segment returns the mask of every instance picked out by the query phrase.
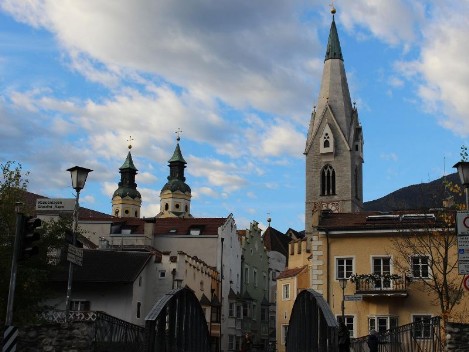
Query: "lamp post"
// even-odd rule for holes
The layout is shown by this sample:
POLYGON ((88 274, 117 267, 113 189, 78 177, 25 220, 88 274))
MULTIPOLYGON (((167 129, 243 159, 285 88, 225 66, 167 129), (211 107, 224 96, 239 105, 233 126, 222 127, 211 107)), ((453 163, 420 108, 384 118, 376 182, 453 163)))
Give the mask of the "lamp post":
POLYGON ((349 278, 341 278, 340 280, 339 278, 339 283, 342 290, 342 297, 341 312, 342 322, 345 323, 345 289, 347 285, 348 279, 349 278))
MULTIPOLYGON (((78 225, 79 198, 80 191, 84 188, 88 174, 88 173, 93 171, 93 170, 77 166, 75 166, 67 170, 71 173, 72 187, 76 192, 75 206, 73 214, 72 235, 72 244, 75 248, 76 244, 76 241, 78 225)), ((68 317, 70 309, 70 302, 72 286, 73 276, 73 264, 71 261, 69 264, 69 270, 67 287, 66 304, 65 321, 68 321, 68 317)))
POLYGON ((469 162, 467 161, 461 161, 457 163, 453 166, 453 167, 457 169, 460 179, 461 182, 465 189, 466 203, 466 210, 469 210, 469 189, 468 191, 469 185, 469 162))

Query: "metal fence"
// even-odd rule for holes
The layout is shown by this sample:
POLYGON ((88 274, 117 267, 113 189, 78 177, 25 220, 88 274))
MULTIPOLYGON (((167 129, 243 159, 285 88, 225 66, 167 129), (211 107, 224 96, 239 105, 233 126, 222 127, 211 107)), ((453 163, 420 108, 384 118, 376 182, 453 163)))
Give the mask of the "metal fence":
POLYGON ((186 288, 172 290, 159 300, 154 306, 145 318, 146 323, 145 328, 145 343, 144 348, 140 351, 151 352, 209 352, 209 331, 203 310, 197 298, 191 289, 186 288))
MULTIPOLYGON (((443 352, 444 348, 441 335, 440 317, 436 317, 428 319, 391 329, 379 334, 379 352, 443 352)), ((355 339, 351 342, 351 352, 368 352, 369 350, 366 342, 368 337, 367 336, 355 339)))
MULTIPOLYGON (((70 311, 68 317, 67 321, 72 323, 77 322, 89 322, 94 336, 92 336, 93 340, 93 352, 105 352, 109 351, 118 352, 141 352, 144 340, 144 328, 140 326, 127 322, 102 312, 96 311, 70 311)), ((65 322, 65 311, 57 311, 55 310, 42 313, 41 318, 46 321, 60 323, 65 322)))

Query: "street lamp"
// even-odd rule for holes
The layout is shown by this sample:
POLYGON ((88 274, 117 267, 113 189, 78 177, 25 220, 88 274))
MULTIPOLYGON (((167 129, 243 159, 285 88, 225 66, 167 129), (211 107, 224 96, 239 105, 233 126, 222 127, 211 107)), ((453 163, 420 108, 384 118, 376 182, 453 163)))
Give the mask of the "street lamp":
POLYGON ((460 179, 461 182, 465 189, 466 201, 466 210, 469 210, 469 189, 468 191, 469 185, 469 162, 465 161, 461 161, 457 163, 452 167, 457 169, 460 179))
MULTIPOLYGON (((84 188, 88 173, 92 172, 93 170, 77 166, 75 166, 67 170, 71 173, 72 187, 76 192, 75 206, 73 214, 72 235, 72 244, 75 248, 76 244, 76 241, 78 225, 79 198, 80 191, 84 188)), ((68 321, 68 317, 70 309, 70 302, 72 286, 73 276, 73 264, 71 261, 69 264, 69 270, 67 287, 66 304, 65 321, 68 321)))
POLYGON ((348 279, 349 278, 340 278, 339 281, 340 286, 342 290, 342 300, 341 311, 342 321, 345 325, 345 289, 347 285, 348 279))

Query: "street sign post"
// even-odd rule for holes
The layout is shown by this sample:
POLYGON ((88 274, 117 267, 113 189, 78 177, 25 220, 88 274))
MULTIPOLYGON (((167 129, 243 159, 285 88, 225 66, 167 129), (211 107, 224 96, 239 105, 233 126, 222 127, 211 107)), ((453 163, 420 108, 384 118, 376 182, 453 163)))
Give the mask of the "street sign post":
POLYGON ((363 295, 359 294, 354 294, 356 295, 345 295, 344 297, 344 301, 362 301, 363 299, 363 295))
POLYGON ((36 211, 56 211, 54 212, 61 211, 73 211, 75 206, 75 199, 62 198, 50 199, 46 198, 36 199, 36 211))
POLYGON ((69 243, 67 255, 67 260, 70 262, 79 266, 82 266, 83 258, 83 249, 81 248, 76 247, 70 244, 69 243))

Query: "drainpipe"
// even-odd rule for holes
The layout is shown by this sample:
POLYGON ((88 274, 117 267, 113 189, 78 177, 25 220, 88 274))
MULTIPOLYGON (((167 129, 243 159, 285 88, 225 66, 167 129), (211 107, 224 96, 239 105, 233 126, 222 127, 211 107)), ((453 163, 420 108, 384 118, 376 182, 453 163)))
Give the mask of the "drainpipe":
POLYGON ((221 325, 222 327, 222 322, 223 302, 223 284, 224 280, 223 265, 223 257, 224 243, 224 239, 222 236, 221 241, 221 270, 220 268, 221 275, 220 294, 220 301, 221 305, 220 310, 220 320, 219 318, 220 324, 220 336, 219 347, 219 351, 221 351, 222 334, 221 325))
POLYGON ((330 251, 328 231, 326 230, 325 229, 326 241, 326 252, 327 256, 326 275, 326 280, 327 284, 326 287, 326 291, 327 303, 330 304, 330 296, 329 298, 330 290, 329 276, 330 258, 330 251))

